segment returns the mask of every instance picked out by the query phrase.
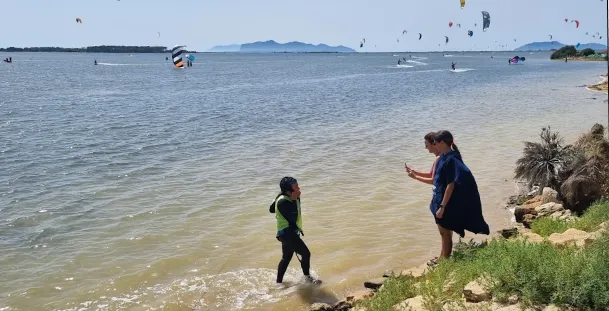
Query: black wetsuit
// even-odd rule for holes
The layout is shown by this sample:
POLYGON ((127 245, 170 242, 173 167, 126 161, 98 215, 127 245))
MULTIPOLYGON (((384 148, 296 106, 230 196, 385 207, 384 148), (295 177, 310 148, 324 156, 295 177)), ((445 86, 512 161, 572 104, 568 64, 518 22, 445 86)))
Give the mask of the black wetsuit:
POLYGON ((270 207, 270 211, 275 213, 279 212, 289 223, 289 227, 283 230, 283 234, 277 233, 277 238, 282 244, 282 258, 278 266, 277 283, 282 283, 284 275, 295 252, 302 257, 300 261, 303 272, 304 275, 309 276, 310 264, 310 251, 299 235, 299 229, 296 223, 298 215, 298 209, 296 201, 282 200, 277 205, 277 211, 274 211, 275 203, 273 202, 270 207))

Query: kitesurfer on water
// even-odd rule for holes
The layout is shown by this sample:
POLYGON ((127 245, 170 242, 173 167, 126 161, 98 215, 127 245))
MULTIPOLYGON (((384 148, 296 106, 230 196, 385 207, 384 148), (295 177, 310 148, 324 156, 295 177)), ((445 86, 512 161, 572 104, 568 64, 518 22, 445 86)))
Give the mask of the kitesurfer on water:
POLYGON ((94 65, 98 65, 97 61, 95 59, 94 61, 94 65))
POLYGON ((456 70, 455 65, 456 67, 456 63, 452 62, 451 61, 452 65, 451 63, 452 70, 456 70))
POLYGON ((398 65, 401 65, 401 60, 398 60, 398 65))
POLYGON ((302 257, 300 260, 306 283, 317 284, 321 284, 321 280, 316 279, 310 275, 310 251, 299 235, 304 235, 302 228, 301 208, 300 199, 301 192, 297 180, 292 177, 283 177, 280 182, 280 188, 281 192, 270 206, 269 211, 275 214, 277 222, 277 233, 276 238, 282 243, 282 258, 278 266, 276 283, 279 284, 283 283, 283 278, 285 273, 295 252, 302 257))

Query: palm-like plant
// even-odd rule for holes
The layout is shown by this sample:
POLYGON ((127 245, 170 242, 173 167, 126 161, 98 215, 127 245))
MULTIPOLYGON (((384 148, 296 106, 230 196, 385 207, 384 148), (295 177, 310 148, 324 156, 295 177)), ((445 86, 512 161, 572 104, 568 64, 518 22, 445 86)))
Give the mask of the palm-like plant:
POLYGON ((571 145, 563 145, 563 139, 558 132, 552 132, 549 126, 542 129, 540 136, 542 142, 525 142, 525 146, 522 157, 517 160, 515 171, 515 178, 525 180, 530 188, 534 185, 538 185, 541 189, 548 187, 559 190, 565 170, 567 169, 572 161, 571 145))

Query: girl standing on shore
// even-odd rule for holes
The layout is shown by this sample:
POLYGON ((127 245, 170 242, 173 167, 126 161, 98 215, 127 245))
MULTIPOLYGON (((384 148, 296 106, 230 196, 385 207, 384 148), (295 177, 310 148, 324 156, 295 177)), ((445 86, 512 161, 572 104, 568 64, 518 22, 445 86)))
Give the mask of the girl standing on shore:
POLYGON ((483 217, 480 197, 477 185, 474 177, 470 170, 464 163, 458 148, 454 143, 453 135, 448 131, 440 131, 435 134, 434 145, 440 154, 435 169, 433 177, 433 197, 430 209, 441 232, 442 242, 441 259, 450 257, 452 250, 452 232, 456 232, 460 237, 464 237, 466 230, 476 234, 482 233, 487 235, 491 232, 483 217))
MULTIPOLYGON (((408 176, 421 182, 432 185, 435 171, 436 164, 439 158, 439 153, 438 149, 434 146, 435 134, 434 132, 430 132, 424 136, 424 140, 425 146, 429 153, 433 153, 435 156, 435 158, 429 173, 423 172, 419 172, 409 167, 405 164, 405 168, 408 176)), ((431 265, 436 263, 439 257, 434 257, 427 263, 431 265)), ((441 237, 444 229, 438 225, 441 237)))

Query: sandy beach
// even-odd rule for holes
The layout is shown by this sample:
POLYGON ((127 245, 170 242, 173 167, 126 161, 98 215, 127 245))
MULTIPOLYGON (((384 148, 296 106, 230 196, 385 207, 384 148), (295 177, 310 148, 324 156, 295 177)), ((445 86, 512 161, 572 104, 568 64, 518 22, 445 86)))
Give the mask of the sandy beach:
POLYGON ((601 81, 595 84, 587 86, 587 90, 588 89, 592 91, 597 91, 601 92, 608 93, 608 79, 607 75, 603 75, 605 76, 601 76, 601 81))

